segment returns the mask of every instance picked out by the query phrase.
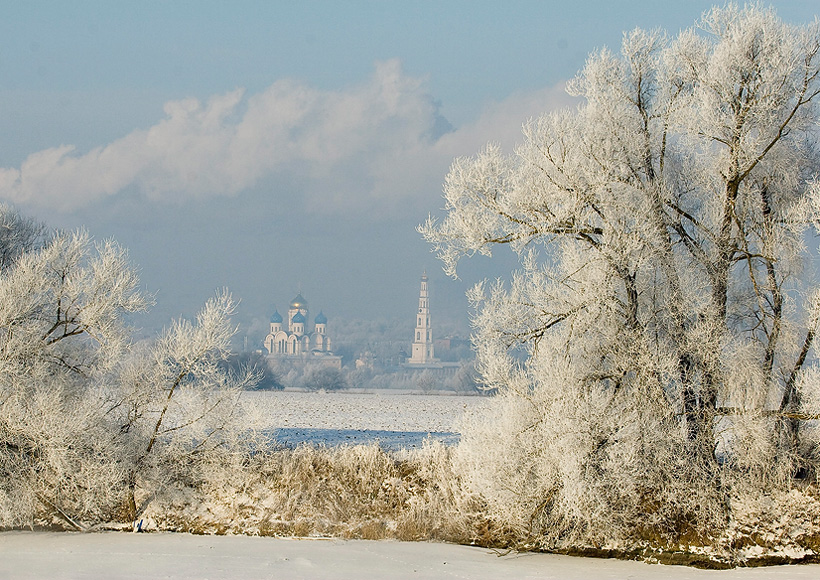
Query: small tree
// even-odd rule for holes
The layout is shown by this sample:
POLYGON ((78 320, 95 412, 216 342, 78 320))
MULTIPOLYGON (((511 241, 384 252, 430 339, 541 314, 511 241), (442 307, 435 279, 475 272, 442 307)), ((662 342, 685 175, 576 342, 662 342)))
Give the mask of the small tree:
POLYGON ((341 390, 348 386, 344 375, 341 370, 331 365, 320 363, 314 363, 308 365, 305 369, 301 382, 302 385, 305 389, 313 391, 324 390, 341 390))
POLYGON ((0 275, 0 527, 13 527, 58 518, 71 527, 83 528, 83 521, 103 521, 120 516, 135 517, 170 478, 185 472, 191 463, 230 447, 246 434, 248 426, 239 422, 238 392, 256 379, 252 371, 234 375, 222 366, 234 329, 228 321, 235 305, 226 291, 207 303, 194 324, 179 320, 155 342, 132 345, 124 315, 146 309, 151 300, 138 290, 138 279, 124 249, 111 241, 94 244, 86 232, 48 234, 44 228, 4 207, 0 209, 0 256, 5 256, 0 275))
POLYGON ((247 429, 239 405, 240 391, 255 384, 258 373, 252 368, 240 369, 240 374, 232 374, 224 365, 235 329, 229 322, 235 306, 229 293, 224 291, 205 304, 194 324, 184 320, 175 321, 158 340, 142 351, 132 356, 120 370, 116 411, 120 432, 126 440, 129 453, 126 481, 128 485, 127 512, 131 519, 138 517, 167 482, 192 458, 203 457, 220 448, 236 443, 235 436, 247 429))
POLYGON ((123 314, 143 310, 149 301, 137 288, 137 276, 128 265, 126 252, 112 241, 94 245, 86 232, 55 234, 51 240, 40 247, 44 229, 21 217, 7 208, 1 208, 0 221, 12 229, 3 235, 5 267, 0 273, 0 475, 0 525, 28 524, 37 512, 54 513, 76 527, 75 517, 101 517, 118 502, 117 490, 124 474, 114 429, 107 416, 105 398, 100 396, 102 388, 128 348, 128 333, 123 321, 123 314))
POLYGON ((257 383, 252 387, 256 390, 280 390, 284 388, 279 374, 273 365, 269 357, 257 351, 251 351, 231 354, 225 362, 224 366, 226 370, 238 376, 246 373, 249 369, 258 375, 259 379, 257 383))
POLYGON ((433 391, 440 385, 441 381, 430 369, 426 369, 420 372, 416 372, 413 378, 413 382, 416 388, 426 395, 433 391))
POLYGON ((431 219, 420 229, 454 276, 459 258, 477 252, 490 255, 493 245, 509 245, 521 255, 521 267, 508 284, 480 284, 471 292, 479 367, 486 383, 501 392, 492 422, 480 418, 465 429, 462 447, 465 464, 472 466, 473 484, 493 499, 499 513, 514 514, 522 532, 541 534, 545 542, 602 541, 651 531, 673 539, 692 531, 706 535, 727 521, 730 495, 748 483, 754 490, 784 482, 796 469, 815 465, 817 441, 804 438, 803 419, 816 417, 817 385, 804 379, 818 320, 817 300, 801 268, 806 255, 803 238, 806 225, 819 220, 818 188, 810 184, 820 165, 815 144, 820 88, 820 23, 797 27, 781 22, 770 8, 729 5, 706 12, 698 26, 673 39, 659 31, 635 30, 624 35, 620 57, 603 48, 591 56, 568 90, 585 100, 579 108, 544 115, 525 124, 523 142, 510 157, 491 144, 475 157, 456 159, 445 181, 446 218, 431 219), (495 453, 487 449, 512 443, 511 452, 495 453), (524 349, 524 363, 510 351, 524 349))

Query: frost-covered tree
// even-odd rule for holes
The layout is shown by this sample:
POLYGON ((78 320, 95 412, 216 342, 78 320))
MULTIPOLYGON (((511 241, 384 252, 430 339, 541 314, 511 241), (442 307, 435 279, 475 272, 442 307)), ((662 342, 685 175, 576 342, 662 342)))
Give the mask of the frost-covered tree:
POLYGON ((70 522, 75 517, 100 517, 119 500, 110 489, 122 476, 122 466, 103 398, 99 396, 100 388, 127 350, 128 334, 123 315, 144 309, 149 301, 138 289, 135 271, 128 265, 125 251, 111 241, 93 245, 87 233, 57 234, 45 245, 34 244, 32 223, 7 208, 1 208, 0 221, 14 231, 4 233, 2 254, 9 257, 0 273, 0 526, 30 523, 34 512, 55 512, 70 522))
POLYGON ((747 483, 753 489, 780 484, 818 465, 818 439, 808 420, 819 414, 816 372, 806 370, 816 331, 820 301, 803 265, 808 255, 804 241, 807 227, 820 221, 820 187, 811 183, 820 170, 816 139, 820 112, 820 23, 798 26, 783 23, 770 8, 729 5, 706 12, 697 27, 672 38, 660 31, 635 30, 624 35, 620 55, 604 49, 593 54, 567 89, 584 100, 578 108, 546 114, 525 124, 523 142, 510 157, 491 144, 474 157, 456 159, 445 181, 446 217, 428 220, 420 229, 453 276, 460 258, 507 244, 521 255, 521 268, 508 283, 481 284, 472 291, 479 365, 485 382, 501 393, 491 416, 465 422, 461 456, 474 484, 498 511, 552 544, 577 540, 605 542, 621 534, 654 534, 673 539, 690 532, 705 535, 728 518, 733 494, 747 483))
POLYGON ((135 518, 143 512, 156 494, 194 458, 207 455, 223 447, 232 447, 249 428, 239 406, 239 393, 257 380, 257 371, 248 367, 232 373, 224 363, 230 353, 230 341, 236 330, 229 321, 236 306, 230 294, 224 291, 207 302, 193 323, 183 319, 176 321, 155 341, 143 349, 133 352, 119 368, 115 389, 110 395, 111 404, 109 413, 116 421, 128 454, 126 478, 128 491, 126 507, 129 518, 135 518))
POLYGON ((234 329, 228 321, 235 305, 227 291, 206 303, 195 324, 180 320, 155 341, 133 345, 127 316, 147 308, 151 300, 139 288, 139 281, 125 250, 112 241, 94 243, 86 232, 49 234, 45 228, 5 207, 0 207, 0 446, 0 528, 60 520, 79 529, 83 523, 136 516, 164 485, 198 458, 211 455, 236 442, 249 425, 239 424, 238 391, 254 379, 254 373, 231 374, 223 365, 234 329))
POLYGON ((319 363, 310 366, 306 368, 302 377, 301 381, 303 388, 312 391, 328 390, 330 391, 343 389, 347 387, 347 380, 341 370, 330 365, 319 363))

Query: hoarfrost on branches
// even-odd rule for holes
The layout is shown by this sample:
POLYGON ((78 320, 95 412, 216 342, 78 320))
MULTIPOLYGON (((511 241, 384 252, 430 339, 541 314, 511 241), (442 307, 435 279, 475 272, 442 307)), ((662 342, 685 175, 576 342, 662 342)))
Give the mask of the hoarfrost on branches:
POLYGON ((96 522, 135 517, 188 459, 229 448, 238 435, 236 407, 239 388, 254 380, 254 374, 228 375, 218 363, 226 355, 233 328, 227 320, 234 307, 227 291, 207 303, 194 324, 179 320, 153 344, 133 345, 126 315, 146 309, 152 300, 138 289, 139 281, 125 250, 113 241, 94 243, 86 231, 52 233, 8 207, 0 207, 0 444, 0 527, 16 527, 56 521, 69 527, 84 529, 83 521, 96 522))
POLYGON ((790 26, 762 5, 730 5, 705 12, 697 27, 672 38, 660 31, 635 30, 624 34, 620 55, 604 49, 592 54, 568 90, 585 100, 579 108, 550 113, 524 123, 523 141, 510 156, 491 143, 474 157, 455 159, 444 184, 446 217, 430 219, 419 228, 453 276, 461 258, 507 244, 521 255, 521 268, 507 283, 480 284, 471 292, 479 364, 487 384, 500 390, 496 410, 465 421, 460 454, 474 489, 482 491, 495 511, 547 546, 641 540, 667 542, 711 537, 732 518, 732 497, 790 485, 794 477, 816 479, 818 462, 817 370, 809 363, 819 315, 816 291, 803 270, 807 228, 820 222, 817 137, 820 93, 820 23, 790 26))

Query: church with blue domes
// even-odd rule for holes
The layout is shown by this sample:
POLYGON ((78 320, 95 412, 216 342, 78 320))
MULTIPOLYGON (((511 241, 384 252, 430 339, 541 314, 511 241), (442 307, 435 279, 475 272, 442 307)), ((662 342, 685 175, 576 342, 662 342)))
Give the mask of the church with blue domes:
POLYGON ((270 322, 270 332, 265 338, 263 344, 269 355, 277 356, 298 357, 317 356, 332 357, 331 341, 326 332, 327 328, 327 317, 321 312, 317 315, 311 325, 309 318, 309 310, 307 302, 300 293, 291 301, 287 316, 287 324, 277 309, 271 317, 270 322))

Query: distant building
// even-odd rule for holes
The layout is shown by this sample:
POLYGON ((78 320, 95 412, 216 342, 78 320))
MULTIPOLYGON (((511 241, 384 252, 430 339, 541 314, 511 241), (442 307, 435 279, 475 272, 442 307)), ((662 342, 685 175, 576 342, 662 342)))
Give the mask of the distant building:
POLYGON ((446 376, 454 374, 461 365, 457 363, 444 363, 435 358, 432 321, 431 319, 427 276, 425 271, 421 278, 418 310, 416 316, 414 340, 411 346, 411 355, 404 365, 404 369, 408 371, 430 371, 433 375, 446 376))
POLYGON ((311 324, 309 320, 309 312, 308 303, 300 293, 291 301, 287 316, 287 323, 277 309, 271 317, 270 322, 270 331, 263 341, 264 348, 270 356, 299 358, 320 357, 337 366, 341 366, 341 357, 334 356, 331 349, 331 340, 327 333, 327 317, 321 312, 317 315, 311 324))
POLYGON ((416 319, 415 338, 411 348, 411 357, 406 363, 412 365, 422 365, 437 362, 434 356, 434 345, 432 335, 432 327, 429 307, 428 280, 425 272, 421 278, 421 282, 418 311, 416 319))

